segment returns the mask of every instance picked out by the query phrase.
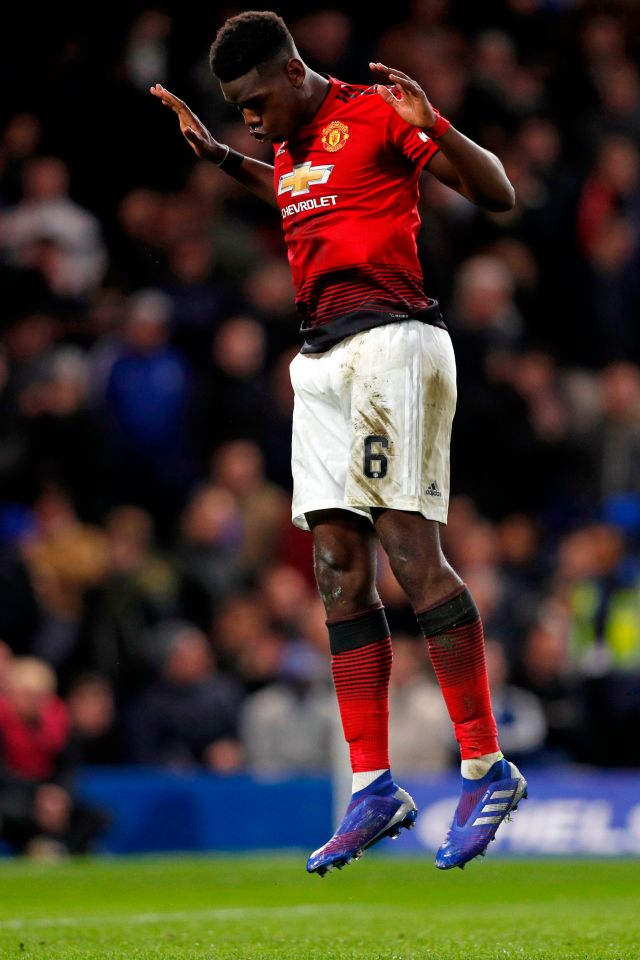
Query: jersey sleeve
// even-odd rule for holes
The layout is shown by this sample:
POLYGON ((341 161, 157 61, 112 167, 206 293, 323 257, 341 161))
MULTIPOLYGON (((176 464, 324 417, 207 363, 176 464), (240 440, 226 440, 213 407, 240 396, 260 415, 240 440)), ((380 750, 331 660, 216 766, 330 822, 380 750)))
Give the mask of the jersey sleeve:
POLYGON ((388 138, 391 146, 412 164, 424 168, 441 148, 423 131, 403 120, 392 107, 389 107, 388 138))

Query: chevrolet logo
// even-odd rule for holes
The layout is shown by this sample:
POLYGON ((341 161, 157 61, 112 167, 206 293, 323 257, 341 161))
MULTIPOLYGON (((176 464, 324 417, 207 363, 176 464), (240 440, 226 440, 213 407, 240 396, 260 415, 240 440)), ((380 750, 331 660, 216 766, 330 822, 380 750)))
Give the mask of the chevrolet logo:
POLYGON ((312 166, 311 161, 296 165, 290 173, 284 174, 279 179, 278 196, 290 191, 292 196, 298 196, 310 192, 311 186, 324 184, 329 180, 334 164, 326 165, 312 166))

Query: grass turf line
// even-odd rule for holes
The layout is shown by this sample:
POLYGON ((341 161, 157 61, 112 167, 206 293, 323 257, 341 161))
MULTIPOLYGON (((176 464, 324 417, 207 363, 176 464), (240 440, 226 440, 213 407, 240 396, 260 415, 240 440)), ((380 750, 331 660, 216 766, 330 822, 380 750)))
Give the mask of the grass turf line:
POLYGON ((323 880, 304 874, 304 857, 172 858, 90 860, 51 865, 6 861, 0 865, 0 957, 4 960, 238 960, 467 960, 640 960, 640 864, 633 861, 489 861, 470 865, 466 871, 436 872, 430 860, 400 860, 368 855, 363 862, 323 880))

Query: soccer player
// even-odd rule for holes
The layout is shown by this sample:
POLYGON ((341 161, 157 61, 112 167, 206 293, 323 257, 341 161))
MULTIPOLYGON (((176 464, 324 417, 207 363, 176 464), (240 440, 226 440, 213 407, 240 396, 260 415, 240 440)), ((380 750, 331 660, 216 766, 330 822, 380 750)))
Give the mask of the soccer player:
POLYGON ((417 812, 413 799, 393 781, 388 754, 388 688, 393 646, 375 583, 376 544, 379 539, 416 613, 461 749, 462 794, 450 829, 435 858, 438 868, 460 867, 485 850, 499 826, 527 792, 524 777, 500 752, 486 673, 483 630, 474 600, 441 551, 438 525, 446 522, 449 490, 449 444, 456 399, 455 363, 451 343, 438 304, 424 294, 416 244, 420 177, 424 170, 484 209, 506 212, 514 205, 514 191, 498 158, 458 132, 436 109, 416 82, 400 71, 374 62, 370 66, 378 81, 367 87, 349 84, 306 67, 283 20, 274 13, 249 11, 226 20, 211 46, 210 63, 226 101, 236 105, 251 136, 274 147, 273 166, 245 156, 217 141, 185 104, 158 83, 150 92, 176 113, 183 134, 194 151, 281 211, 304 343, 290 367, 295 399, 293 422, 293 523, 312 531, 316 578, 326 608, 334 681, 353 772, 353 796, 336 834, 308 858, 307 870, 322 875, 357 858, 372 844, 413 826, 417 812))

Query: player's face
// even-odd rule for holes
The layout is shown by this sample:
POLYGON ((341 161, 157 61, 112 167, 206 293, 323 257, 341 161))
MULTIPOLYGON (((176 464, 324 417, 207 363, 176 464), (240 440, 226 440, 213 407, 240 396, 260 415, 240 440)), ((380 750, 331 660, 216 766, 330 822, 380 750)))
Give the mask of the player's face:
POLYGON ((237 106, 252 137, 259 142, 280 142, 290 138, 302 121, 305 104, 302 93, 302 77, 299 82, 297 73, 287 69, 287 65, 281 64, 275 68, 268 70, 253 69, 237 79, 220 85, 225 100, 237 106))

